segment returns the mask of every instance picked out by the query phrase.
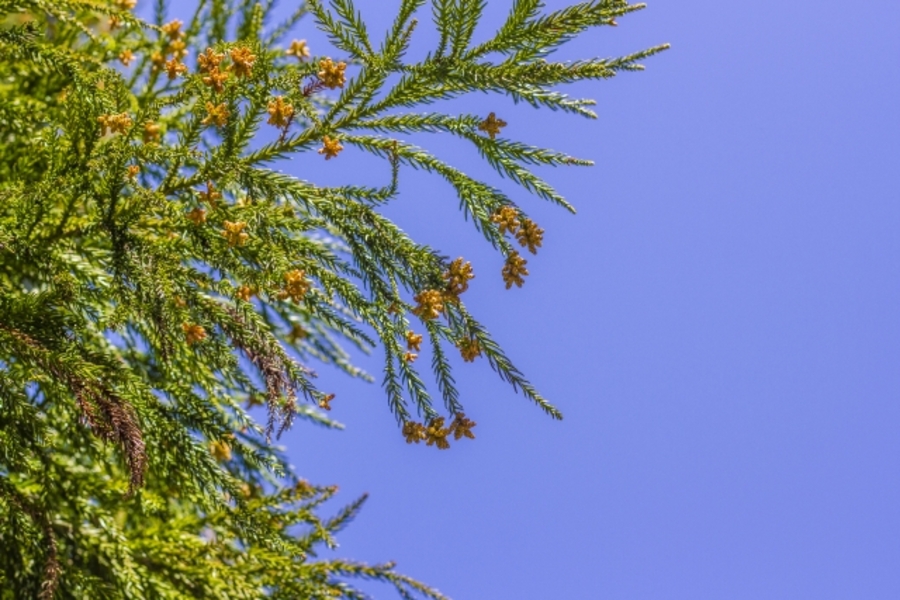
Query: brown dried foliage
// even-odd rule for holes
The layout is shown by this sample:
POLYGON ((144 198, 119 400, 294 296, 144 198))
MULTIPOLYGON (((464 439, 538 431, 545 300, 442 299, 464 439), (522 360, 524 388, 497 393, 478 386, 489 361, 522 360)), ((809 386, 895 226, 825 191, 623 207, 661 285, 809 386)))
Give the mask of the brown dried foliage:
POLYGON ((253 330, 235 309, 228 307, 228 313, 240 327, 240 330, 234 330, 225 324, 223 328, 228 335, 234 347, 243 352, 260 373, 266 386, 266 401, 268 412, 268 421, 266 431, 267 439, 271 439, 273 431, 277 440, 285 430, 290 428, 296 413, 297 397, 297 389, 301 386, 292 378, 289 366, 301 368, 282 352, 279 346, 268 343, 262 336, 246 337, 241 333, 253 330))
POLYGON ((52 359, 51 353, 35 339, 20 331, 6 327, 2 327, 11 337, 26 346, 40 368, 65 384, 73 394, 85 420, 95 434, 105 441, 115 442, 121 447, 130 474, 129 495, 142 486, 147 463, 147 453, 138 419, 134 409, 130 404, 100 382, 90 381, 66 369, 64 365, 52 359))
POLYGON ((49 518, 46 512, 38 508, 35 504, 12 489, 4 486, 0 491, 10 504, 28 516, 40 529, 43 535, 43 545, 45 549, 45 556, 43 568, 43 578, 41 584, 41 590, 37 596, 38 600, 52 600, 57 590, 62 569, 59 559, 58 543, 49 518))
POLYGON ((67 384, 74 394, 85 420, 90 426, 93 432, 105 441, 117 443, 123 450, 125 458, 130 474, 129 495, 142 486, 147 463, 147 454, 137 416, 132 406, 111 391, 99 385, 92 385, 76 378, 67 379, 67 384))

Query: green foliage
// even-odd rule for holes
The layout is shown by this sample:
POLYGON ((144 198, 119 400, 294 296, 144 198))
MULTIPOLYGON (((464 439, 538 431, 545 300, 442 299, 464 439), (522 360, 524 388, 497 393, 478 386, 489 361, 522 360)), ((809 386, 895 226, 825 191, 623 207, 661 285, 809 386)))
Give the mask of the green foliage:
POLYGON ((354 377, 372 378, 350 362, 348 348, 385 351, 384 384, 390 408, 410 441, 446 447, 448 437, 470 437, 446 351, 458 347, 468 361, 482 355, 498 375, 556 419, 561 415, 522 375, 461 301, 469 268, 410 238, 380 212, 397 193, 397 179, 407 166, 434 173, 455 189, 463 213, 507 261, 507 288, 523 273, 514 244, 540 246, 540 230, 503 191, 479 181, 398 136, 425 131, 465 139, 499 173, 531 194, 572 209, 551 186, 528 170, 531 165, 586 165, 590 162, 503 138, 501 118, 406 110, 474 92, 496 92, 529 104, 593 117, 590 101, 572 99, 554 88, 565 83, 611 77, 663 49, 664 45, 621 58, 550 63, 550 52, 587 28, 607 25, 642 6, 615 0, 587 2, 544 15, 540 0, 515 0, 508 18, 489 40, 473 43, 485 0, 436 0, 431 7, 440 45, 419 63, 404 62, 425 0, 404 0, 383 42, 375 41, 352 0, 310 0, 283 23, 270 23, 272 1, 200 0, 189 23, 169 22, 163 0, 156 2, 152 24, 134 17, 130 0, 0 0, 0 436, 0 598, 362 598, 348 582, 358 578, 388 581, 405 598, 443 596, 385 566, 315 558, 361 507, 363 498, 331 518, 319 517, 321 505, 336 492, 301 481, 271 441, 297 418, 336 427, 324 411, 331 397, 314 386, 310 364, 332 365, 354 377), (389 178, 383 186, 324 187, 277 171, 274 162, 303 153, 305 161, 344 160, 342 145, 385 159, 389 178), (306 55, 302 43, 285 53, 284 37, 308 14, 333 42, 339 58, 306 55), (435 402, 414 360, 416 328, 428 339, 440 402, 435 402), (260 425, 248 410, 264 403, 269 419, 260 425), (446 428, 441 412, 454 418, 446 428))

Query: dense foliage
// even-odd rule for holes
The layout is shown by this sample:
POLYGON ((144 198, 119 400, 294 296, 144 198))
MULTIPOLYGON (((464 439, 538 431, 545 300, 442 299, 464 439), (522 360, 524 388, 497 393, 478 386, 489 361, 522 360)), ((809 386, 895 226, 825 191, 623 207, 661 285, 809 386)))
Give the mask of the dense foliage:
POLYGON ((406 440, 440 448, 474 434, 454 386, 447 352, 458 350, 466 361, 484 360, 505 380, 555 418, 560 415, 522 376, 460 300, 473 274, 469 262, 449 259, 410 238, 380 212, 397 192, 397 180, 407 166, 431 172, 455 188, 463 214, 507 260, 500 275, 508 287, 522 285, 527 272, 521 252, 537 252, 543 232, 510 197, 401 139, 415 132, 439 133, 468 140, 492 167, 528 192, 568 208, 563 198, 528 169, 529 165, 585 165, 589 162, 503 138, 501 116, 413 112, 413 108, 472 92, 496 92, 533 105, 593 118, 589 101, 569 98, 554 87, 568 82, 613 77, 664 46, 616 59, 551 62, 551 51, 576 35, 642 8, 619 0, 594 1, 547 13, 539 0, 514 0, 507 20, 490 39, 472 43, 484 0, 435 0, 430 8, 440 43, 421 62, 404 61, 426 0, 401 0, 394 24, 379 43, 371 37, 351 0, 309 0, 285 22, 273 23, 273 0, 200 0, 186 23, 171 18, 161 0, 150 9, 130 0, 0 0, 0 496, 0 598, 361 598, 349 582, 358 577, 392 582, 402 597, 442 597, 438 592, 396 573, 391 566, 318 559, 315 554, 359 510, 361 499, 332 517, 320 517, 319 508, 336 489, 314 486, 297 477, 271 442, 298 417, 334 426, 327 416, 331 396, 313 386, 310 364, 331 364, 355 377, 369 377, 349 362, 347 347, 384 349, 383 386, 406 440), (348 160, 342 150, 352 146, 385 160, 383 187, 324 187, 276 169, 277 161, 300 154, 305 161, 348 160), (330 55, 290 37, 303 16, 315 21, 334 43, 330 55), (440 402, 431 397, 415 359, 427 339, 440 402), (253 405, 264 405, 268 418, 260 425, 251 414, 253 405))

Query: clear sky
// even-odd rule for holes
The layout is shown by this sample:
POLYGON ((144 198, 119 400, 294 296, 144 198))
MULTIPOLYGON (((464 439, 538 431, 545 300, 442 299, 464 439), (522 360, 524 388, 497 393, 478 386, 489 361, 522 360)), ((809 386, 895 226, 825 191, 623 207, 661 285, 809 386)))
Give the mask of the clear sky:
MULTIPOLYGON (((900 88, 900 2, 657 0, 644 11, 578 40, 561 53, 567 57, 613 56, 669 41, 673 49, 647 62, 648 71, 570 88, 572 94, 597 98, 597 122, 513 105, 501 97, 480 96, 454 105, 485 114, 493 110, 510 123, 503 134, 596 160, 597 166, 544 172, 579 209, 577 217, 515 191, 514 196, 546 231, 544 249, 528 263, 531 273, 524 288, 505 291, 500 276, 502 262, 458 214, 452 190, 439 180, 408 170, 401 172, 401 198, 389 211, 418 240, 472 261, 477 275, 467 296, 470 306, 539 389, 565 412, 565 421, 555 423, 499 382, 484 362, 460 365, 456 375, 479 439, 442 451, 403 443, 380 388, 321 371, 322 388, 337 392, 332 415, 348 425, 342 433, 299 425, 283 438, 300 474, 320 484, 339 483, 345 501, 367 491, 372 497, 357 521, 341 534, 340 556, 374 561, 395 559, 402 571, 434 585, 455 599, 900 599, 900 88)), ((382 183, 386 169, 347 153, 325 165, 314 156, 298 158, 284 169, 310 180, 382 183)), ((497 183, 470 148, 436 136, 416 140, 471 173, 497 183)), ((356 0, 377 32, 392 18, 397 0, 356 0)), ((482 40, 499 23, 512 1, 490 0, 482 40)), ((307 21, 297 33, 321 48, 323 40, 307 21)), ((433 38, 425 21, 416 40, 423 51, 433 38)), ((359 361, 380 376, 380 361, 359 361)), ((568 2, 547 0, 548 9, 568 2)))

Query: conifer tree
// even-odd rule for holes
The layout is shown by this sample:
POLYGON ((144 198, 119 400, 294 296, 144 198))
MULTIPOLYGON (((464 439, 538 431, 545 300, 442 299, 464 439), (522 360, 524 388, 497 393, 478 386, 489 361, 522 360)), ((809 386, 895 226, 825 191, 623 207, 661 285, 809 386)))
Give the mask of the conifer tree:
POLYGON ((483 363, 553 418, 561 415, 521 374, 462 302, 474 267, 412 239, 382 214, 406 168, 425 170, 455 189, 463 215, 506 260, 501 273, 478 275, 507 287, 522 286, 529 271, 524 256, 540 248, 543 231, 507 192, 473 178, 403 137, 424 131, 463 139, 518 189, 571 210, 570 204, 528 167, 586 165, 589 161, 504 138, 502 115, 421 112, 437 101, 482 91, 592 119, 591 101, 571 98, 557 89, 564 83, 613 77, 661 50, 663 45, 619 58, 553 62, 552 51, 582 32, 611 25, 644 6, 619 0, 595 0, 548 12, 540 0, 512 0, 508 18, 483 42, 473 39, 486 0, 433 0, 402 0, 392 25, 382 37, 370 32, 352 0, 308 0, 284 22, 273 21, 273 0, 198 0, 190 20, 171 19, 164 0, 155 0, 149 21, 136 17, 136 0, 0 0, 0 546, 0 598, 363 598, 352 582, 360 578, 389 582, 403 598, 443 598, 439 592, 384 566, 315 557, 362 506, 361 498, 330 517, 320 509, 336 489, 312 485, 295 474, 273 441, 298 418, 328 425, 331 395, 315 386, 311 366, 331 365, 354 377, 371 377, 350 362, 349 349, 384 352, 382 385, 406 441, 443 449, 474 435, 451 374, 450 353, 483 363), (284 173, 279 161, 344 161, 348 146, 384 159, 384 179, 369 186, 324 186, 284 173), (440 40, 422 61, 407 61, 407 49, 429 20, 440 40), (302 20, 325 31, 334 47, 314 48, 294 36, 302 20), (425 369, 416 359, 424 343, 434 358, 425 369), (438 394, 428 391, 429 370, 438 394))

